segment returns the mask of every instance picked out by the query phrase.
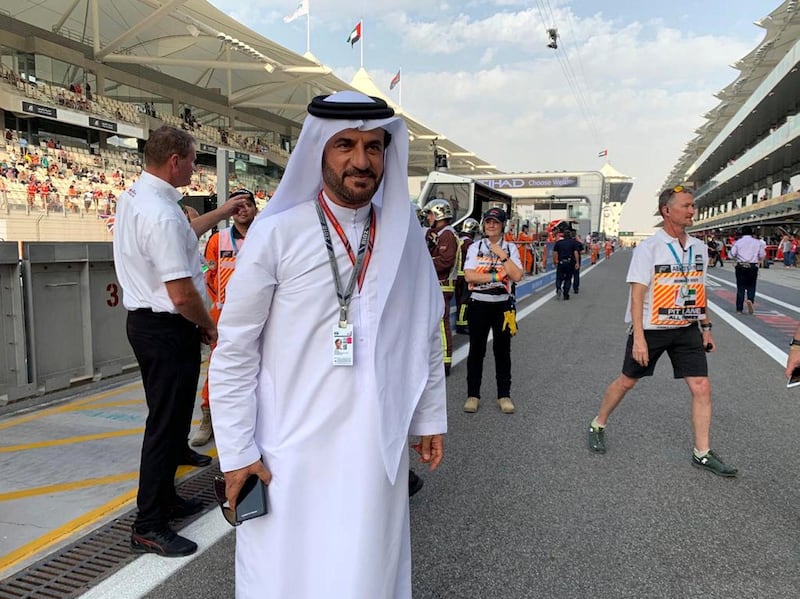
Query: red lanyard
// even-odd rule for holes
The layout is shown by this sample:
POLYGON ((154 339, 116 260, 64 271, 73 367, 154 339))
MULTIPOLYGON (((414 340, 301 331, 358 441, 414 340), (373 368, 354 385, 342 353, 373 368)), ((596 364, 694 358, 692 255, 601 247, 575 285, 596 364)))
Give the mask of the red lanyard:
MULTIPOLYGON (((359 271, 357 280, 360 292, 372 254, 376 232, 376 218, 374 209, 370 207, 370 215, 369 232, 366 241, 366 247, 359 247, 359 254, 364 253, 363 261, 359 271)), ((357 261, 357 257, 354 253, 351 245, 340 223, 323 198, 321 190, 318 196, 318 202, 324 214, 335 230, 345 248, 351 263, 355 266, 357 261)))

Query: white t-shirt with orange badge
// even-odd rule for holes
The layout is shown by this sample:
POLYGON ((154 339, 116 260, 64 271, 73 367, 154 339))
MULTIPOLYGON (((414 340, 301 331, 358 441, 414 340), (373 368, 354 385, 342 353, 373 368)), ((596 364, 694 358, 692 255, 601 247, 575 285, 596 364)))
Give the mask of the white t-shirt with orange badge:
MULTIPOLYGON (((635 249, 626 279, 627 283, 639 283, 648 286, 643 309, 644 330, 665 329, 686 326, 706 318, 707 302, 705 285, 708 259, 706 247, 701 240, 688 236, 683 248, 679 241, 660 229, 654 235, 640 243, 635 249)), ((631 323, 631 301, 629 293, 625 322, 631 323)))

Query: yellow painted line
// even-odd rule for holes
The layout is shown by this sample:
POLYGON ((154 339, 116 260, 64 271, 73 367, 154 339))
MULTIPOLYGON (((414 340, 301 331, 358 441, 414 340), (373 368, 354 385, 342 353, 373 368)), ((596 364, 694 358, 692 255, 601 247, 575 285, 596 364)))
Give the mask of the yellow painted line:
POLYGON ((77 407, 131 390, 142 384, 138 382, 126 385, 113 390, 93 395, 87 398, 51 408, 33 412, 19 417, 10 419, 0 423, 0 430, 8 428, 50 415, 61 413, 68 412, 77 407))
POLYGON ((138 434, 143 432, 145 428, 137 428, 133 429, 127 429, 74 437, 62 439, 42 441, 38 442, 16 445, 0 447, 0 453, 5 453, 65 445, 91 441, 107 439, 138 434))
POLYGON ((61 526, 5 555, 0 556, 0 576, 2 571, 11 567, 26 559, 32 558, 37 554, 74 535, 80 531, 115 512, 133 502, 136 496, 137 489, 132 489, 107 503, 79 517, 72 520, 61 526))
POLYGON ((146 406, 144 398, 136 398, 138 399, 116 401, 99 404, 91 404, 74 407, 72 411, 84 411, 101 409, 113 407, 138 406, 146 406))
POLYGON ((21 490, 12 492, 0 493, 0 502, 5 501, 9 501, 56 493, 72 491, 84 488, 133 480, 138 479, 138 472, 130 472, 128 473, 119 474, 103 477, 93 478, 82 480, 21 490))
MULTIPOLYGON (((22 561, 33 557, 37 554, 45 551, 54 545, 76 534, 83 529, 103 519, 107 519, 111 514, 134 502, 138 488, 134 488, 113 499, 105 504, 79 517, 72 520, 61 526, 5 555, 0 556, 0 578, 5 570, 11 568, 22 561)), ((180 466, 176 474, 177 480, 196 468, 189 466, 180 466)), ((218 456, 215 448, 207 452, 212 458, 218 456)))

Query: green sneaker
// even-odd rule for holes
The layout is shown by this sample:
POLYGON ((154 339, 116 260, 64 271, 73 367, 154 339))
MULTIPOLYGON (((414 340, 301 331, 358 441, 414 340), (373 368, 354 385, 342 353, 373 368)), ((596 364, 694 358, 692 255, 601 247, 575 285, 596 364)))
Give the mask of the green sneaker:
POLYGON ((738 471, 736 468, 726 465, 713 451, 709 450, 707 454, 701 458, 699 458, 692 454, 692 465, 698 468, 706 469, 717 475, 725 477, 735 477, 738 471))
POLYGON ((594 452, 602 454, 606 453, 605 437, 604 439, 605 429, 603 428, 595 428, 590 424, 588 431, 589 443, 589 449, 594 452))

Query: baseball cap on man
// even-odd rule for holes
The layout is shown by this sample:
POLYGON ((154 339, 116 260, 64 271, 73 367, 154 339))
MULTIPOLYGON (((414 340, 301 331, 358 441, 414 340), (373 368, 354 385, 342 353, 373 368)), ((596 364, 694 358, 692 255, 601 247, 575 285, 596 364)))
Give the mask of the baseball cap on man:
POLYGON ((504 210, 500 208, 496 207, 492 207, 483 214, 483 220, 492 219, 496 220, 503 224, 507 221, 507 216, 504 210))

